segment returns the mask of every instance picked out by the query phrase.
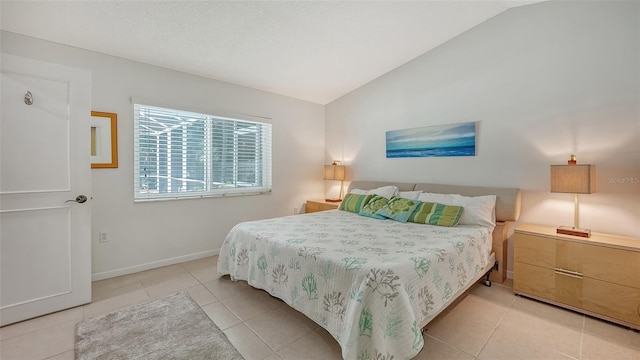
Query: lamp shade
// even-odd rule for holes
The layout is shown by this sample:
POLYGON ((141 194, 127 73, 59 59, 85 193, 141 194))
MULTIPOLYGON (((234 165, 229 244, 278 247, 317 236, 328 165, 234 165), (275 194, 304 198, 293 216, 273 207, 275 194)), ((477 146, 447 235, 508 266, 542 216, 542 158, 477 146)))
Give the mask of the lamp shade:
POLYGON ((551 165, 551 192, 582 194, 589 194, 595 192, 595 165, 579 165, 551 165))
POLYGON ((324 168, 324 180, 338 180, 343 181, 345 178, 345 167, 340 165, 325 165, 324 168))

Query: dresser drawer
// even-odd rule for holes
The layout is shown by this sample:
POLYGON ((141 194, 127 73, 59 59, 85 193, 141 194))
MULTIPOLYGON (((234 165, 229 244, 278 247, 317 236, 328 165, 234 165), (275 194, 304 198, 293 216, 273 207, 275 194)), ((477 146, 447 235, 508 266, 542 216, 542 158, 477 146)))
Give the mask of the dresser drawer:
POLYGON ((586 277, 635 288, 640 290, 640 252, 636 252, 590 245, 584 245, 580 255, 580 260, 582 264, 581 273, 586 277))
POLYGON ((528 264, 515 262, 514 265, 514 292, 527 295, 531 295, 567 305, 575 307, 581 307, 582 302, 584 281, 580 276, 565 273, 552 269, 544 268, 528 264))
POLYGON ((518 262, 542 267, 552 269, 555 267, 556 257, 556 240, 542 237, 516 233, 514 236, 514 262, 518 262))
POLYGON ((636 325, 636 329, 640 327, 640 289, 611 283, 588 278, 584 278, 582 301, 582 307, 583 309, 615 319, 619 319, 636 325))
POLYGON ((513 288, 516 293, 525 293, 551 300, 555 300, 555 275, 552 269, 537 266, 518 262, 514 262, 514 275, 513 288))

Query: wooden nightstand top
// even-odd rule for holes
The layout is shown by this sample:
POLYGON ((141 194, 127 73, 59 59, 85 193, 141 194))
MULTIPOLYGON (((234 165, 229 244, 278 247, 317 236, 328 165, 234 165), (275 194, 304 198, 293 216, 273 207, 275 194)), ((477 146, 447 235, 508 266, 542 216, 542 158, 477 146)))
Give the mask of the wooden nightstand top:
POLYGON ((305 201, 310 202, 312 202, 320 204, 335 205, 336 208, 340 205, 341 201, 339 202, 331 202, 324 199, 310 199, 305 201))
POLYGON ((515 231, 519 233, 556 239, 560 239, 579 243, 590 244, 596 243, 602 246, 640 252, 640 239, 616 235, 597 233, 592 233, 592 237, 588 238, 561 234, 556 233, 556 227, 533 224, 523 224, 516 227, 515 231))
POLYGON ((316 199, 312 200, 306 200, 306 212, 308 213, 327 210, 333 210, 338 208, 341 202, 329 202, 323 199, 316 199))

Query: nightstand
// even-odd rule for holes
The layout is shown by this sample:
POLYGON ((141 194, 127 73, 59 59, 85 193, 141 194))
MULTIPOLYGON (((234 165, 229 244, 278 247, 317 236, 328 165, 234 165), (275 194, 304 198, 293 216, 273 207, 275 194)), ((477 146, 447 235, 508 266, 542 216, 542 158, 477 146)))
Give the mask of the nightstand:
POLYGON ((341 202, 329 202, 325 200, 307 200, 306 203, 306 213, 311 213, 321 211, 337 209, 339 207, 340 203, 341 202))
POLYGON ((594 233, 588 238, 557 234, 555 227, 528 224, 524 224, 515 228, 514 241, 514 282, 513 287, 516 294, 526 296, 640 330, 640 239, 604 234, 594 233))

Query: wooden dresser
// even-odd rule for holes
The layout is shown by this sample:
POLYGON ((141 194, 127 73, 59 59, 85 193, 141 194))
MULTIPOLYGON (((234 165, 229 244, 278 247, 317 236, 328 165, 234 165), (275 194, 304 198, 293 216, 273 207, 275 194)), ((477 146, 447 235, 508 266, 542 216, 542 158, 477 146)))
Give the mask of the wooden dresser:
POLYGON ((305 212, 307 213, 311 213, 321 211, 337 209, 339 207, 340 203, 341 202, 329 202, 325 200, 307 200, 306 203, 306 208, 305 212))
POLYGON ((640 239, 595 233, 589 238, 557 234, 554 227, 526 224, 515 228, 514 241, 514 293, 554 304, 636 329, 640 329, 640 239))

